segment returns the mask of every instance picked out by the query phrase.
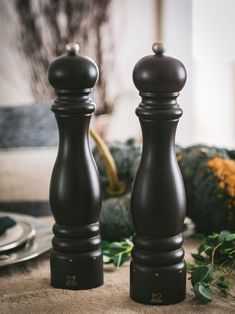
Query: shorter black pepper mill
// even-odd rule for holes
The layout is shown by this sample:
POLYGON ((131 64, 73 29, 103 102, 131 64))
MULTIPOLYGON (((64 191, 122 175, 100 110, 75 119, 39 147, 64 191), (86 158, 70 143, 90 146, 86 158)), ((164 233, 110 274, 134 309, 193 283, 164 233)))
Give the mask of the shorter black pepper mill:
POLYGON ((186 282, 186 274, 184 258, 184 252, 182 248, 183 237, 181 233, 185 216, 185 193, 182 178, 175 155, 175 134, 178 121, 182 114, 182 110, 177 103, 177 98, 186 81, 186 71, 184 65, 177 59, 164 55, 164 48, 162 44, 155 43, 153 47, 154 55, 150 55, 143 58, 135 65, 133 73, 133 81, 140 93, 142 101, 136 111, 137 116, 139 117, 143 135, 143 150, 140 165, 134 183, 131 200, 131 210, 136 233, 133 239, 134 246, 132 252, 132 259, 130 269, 130 295, 133 300, 144 304, 157 305, 173 304, 181 301, 185 298, 186 282))
POLYGON ((97 170, 90 149, 88 139, 88 133, 90 118, 95 109, 95 105, 90 97, 91 88, 97 83, 98 69, 95 63, 89 58, 79 53, 79 44, 71 43, 66 46, 66 54, 54 60, 50 65, 48 75, 50 84, 54 87, 57 98, 52 106, 57 122, 59 130, 59 148, 51 179, 50 190, 50 205, 56 222, 53 227, 54 237, 52 241, 53 249, 51 255, 51 285, 57 288, 76 289, 80 290, 94 288, 103 284, 103 265, 101 249, 101 241, 99 227, 99 218, 101 206, 101 193, 97 170))

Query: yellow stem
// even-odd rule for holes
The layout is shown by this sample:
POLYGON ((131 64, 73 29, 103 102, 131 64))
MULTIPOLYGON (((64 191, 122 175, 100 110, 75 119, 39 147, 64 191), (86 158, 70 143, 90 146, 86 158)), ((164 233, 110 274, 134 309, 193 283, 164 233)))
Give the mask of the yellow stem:
POLYGON ((217 244, 214 248, 212 252, 212 264, 216 266, 215 263, 215 259, 214 261, 215 255, 215 253, 218 248, 222 245, 222 243, 218 243, 220 244, 217 244))
POLYGON ((91 136, 96 144, 98 150, 104 163, 109 183, 110 190, 111 194, 116 194, 118 195, 124 193, 125 189, 125 185, 124 182, 120 181, 118 177, 116 164, 110 152, 108 147, 104 141, 100 136, 94 129, 90 128, 89 131, 91 136))

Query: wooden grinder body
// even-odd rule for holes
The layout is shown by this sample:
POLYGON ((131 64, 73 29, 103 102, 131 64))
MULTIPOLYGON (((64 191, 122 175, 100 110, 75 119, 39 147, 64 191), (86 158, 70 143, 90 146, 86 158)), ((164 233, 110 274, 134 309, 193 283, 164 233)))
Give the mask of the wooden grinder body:
POLYGON ((75 43, 68 46, 67 54, 52 62, 49 68, 49 80, 57 95, 57 99, 52 106, 57 122, 59 131, 59 148, 51 179, 50 190, 50 205, 56 222, 53 227, 54 237, 52 241, 53 249, 51 255, 51 285, 57 288, 74 289, 83 290, 97 287, 103 284, 103 265, 101 249, 101 241, 99 229, 99 219, 101 204, 101 196, 100 185, 96 166, 89 147, 88 134, 90 119, 96 107, 89 96, 98 76, 98 70, 94 62, 78 53, 78 47, 75 43))
POLYGON ((137 116, 139 117, 143 135, 143 150, 140 165, 134 183, 131 200, 131 209, 136 233, 133 239, 134 245, 130 270, 130 295, 133 300, 145 304, 158 305, 173 304, 181 301, 185 298, 186 276, 184 253, 182 246, 183 241, 181 233, 185 216, 185 194, 183 182, 176 158, 175 151, 175 135, 177 124, 182 112, 176 100, 179 91, 184 85, 186 78, 186 71, 181 62, 176 59, 164 56, 162 46, 156 44, 152 46, 155 55, 143 58, 136 64, 133 74, 134 83, 139 90, 142 101, 136 111, 137 116))

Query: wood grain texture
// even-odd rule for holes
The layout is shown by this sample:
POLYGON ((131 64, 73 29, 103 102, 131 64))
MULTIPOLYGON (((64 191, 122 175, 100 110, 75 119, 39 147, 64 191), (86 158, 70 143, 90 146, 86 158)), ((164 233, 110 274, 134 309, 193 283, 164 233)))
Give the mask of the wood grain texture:
POLYGON ((142 100, 135 112, 139 118, 143 135, 143 149, 140 163, 133 186, 131 201, 131 208, 134 226, 136 233, 133 239, 134 247, 132 251, 132 259, 130 267, 130 295, 133 300, 144 304, 159 305, 178 303, 185 298, 186 274, 184 258, 184 252, 182 248, 183 239, 181 233, 186 211, 185 191, 182 178, 175 155, 175 134, 178 121, 182 114, 182 110, 177 103, 177 98, 186 81, 186 71, 183 65, 179 60, 164 55, 164 48, 162 44, 156 42, 153 46, 154 55, 147 56, 138 61, 133 70, 133 81, 140 93, 142 100))
POLYGON ((54 236, 52 241, 53 249, 51 255, 51 282, 54 287, 68 289, 80 290, 93 288, 103 284, 103 264, 100 244, 101 240, 99 228, 99 218, 101 206, 101 189, 96 166, 89 146, 88 133, 91 116, 95 109, 95 105, 90 97, 91 89, 96 83, 98 76, 98 70, 96 65, 91 59, 79 53, 79 47, 76 43, 66 45, 67 53, 53 61, 50 65, 48 72, 49 83, 55 88, 57 98, 52 106, 52 110, 55 114, 60 136, 58 153, 52 174, 50 186, 50 206, 56 222, 53 228, 54 236))

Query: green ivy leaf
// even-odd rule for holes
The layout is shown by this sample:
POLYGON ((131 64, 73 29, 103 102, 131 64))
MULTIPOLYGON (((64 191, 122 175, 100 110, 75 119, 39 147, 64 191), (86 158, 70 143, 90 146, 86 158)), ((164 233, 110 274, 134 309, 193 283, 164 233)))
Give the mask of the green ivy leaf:
POLYGON ((213 278, 213 269, 212 265, 207 265, 205 266, 198 266, 192 273, 191 281, 193 286, 197 283, 199 282, 203 282, 207 283, 211 281, 213 278))
POLYGON ((227 242, 235 241, 235 234, 228 234, 225 239, 226 243, 227 242))
POLYGON ((194 264, 187 262, 186 264, 186 268, 189 272, 190 271, 194 270, 196 266, 194 264))
POLYGON ((220 231, 219 237, 220 241, 224 241, 227 237, 228 235, 229 237, 230 233, 229 231, 222 231, 221 233, 220 231))
POLYGON ((216 284, 220 291, 224 296, 227 296, 230 288, 230 284, 229 282, 225 280, 224 276, 219 276, 216 281, 216 284))
POLYGON ((207 283, 202 282, 198 282, 194 285, 193 289, 196 296, 201 302, 205 304, 211 302, 213 298, 213 296, 212 292, 210 288, 207 283))
POLYGON ((212 247, 204 243, 201 243, 203 244, 199 245, 198 249, 198 253, 201 254, 203 252, 208 252, 206 251, 212 249, 210 248, 212 247))
POLYGON ((195 259, 197 263, 205 263, 206 262, 206 258, 205 257, 201 255, 196 253, 193 253, 191 254, 194 259, 195 259))
POLYGON ((220 291, 223 296, 227 296, 230 290, 232 277, 231 276, 233 270, 235 266, 235 233, 231 233, 226 230, 219 233, 220 234, 216 233, 206 236, 198 248, 198 252, 192 255, 194 259, 194 270, 193 266, 189 266, 188 270, 190 270, 191 277, 190 277, 194 290, 195 295, 204 303, 209 303, 212 299, 212 294, 211 288, 216 288, 220 291))
POLYGON ((105 255, 103 255, 103 263, 109 263, 111 261, 109 256, 105 255))
POLYGON ((122 253, 118 254, 117 256, 115 256, 114 260, 114 264, 117 268, 118 267, 122 266, 125 262, 126 261, 130 258, 129 257, 127 253, 122 253))
POLYGON ((228 235, 230 235, 230 232, 226 230, 225 231, 221 231, 219 235, 219 240, 222 242, 225 240, 228 235))
POLYGON ((131 240, 127 238, 126 240, 125 238, 125 244, 130 247, 133 247, 133 244, 131 240))
POLYGON ((112 242, 102 241, 102 245, 103 261, 104 263, 108 263, 113 262, 113 264, 117 267, 119 267, 129 259, 133 245, 133 244, 130 239, 127 238, 122 241, 118 242, 112 242))
POLYGON ((214 235, 210 235, 205 239, 205 243, 210 246, 216 246, 218 243, 219 245, 220 239, 218 234, 212 234, 214 235))
POLYGON ((109 249, 122 249, 123 247, 123 242, 111 242, 109 245, 109 249))

